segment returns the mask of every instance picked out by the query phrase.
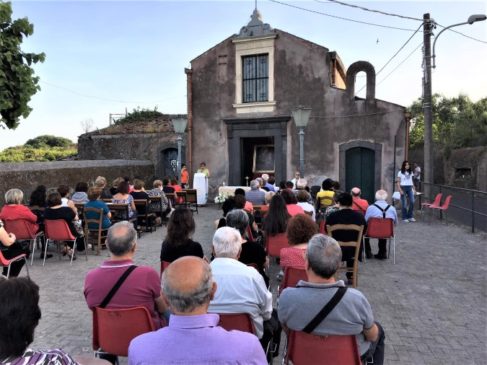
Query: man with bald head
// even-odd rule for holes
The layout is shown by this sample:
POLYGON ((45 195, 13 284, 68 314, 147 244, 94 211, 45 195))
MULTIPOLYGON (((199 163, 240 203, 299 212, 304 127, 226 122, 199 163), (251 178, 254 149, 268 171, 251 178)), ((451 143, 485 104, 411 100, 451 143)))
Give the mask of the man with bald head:
POLYGON ((216 284, 213 280, 210 265, 202 259, 194 256, 185 256, 175 261, 164 270, 162 281, 162 287, 164 295, 173 313, 170 318, 168 327, 136 337, 129 346, 129 365, 148 364, 213 364, 230 363, 267 364, 265 355, 256 336, 252 334, 238 331, 228 331, 218 326, 219 318, 218 314, 207 314, 210 301, 218 290, 216 284))

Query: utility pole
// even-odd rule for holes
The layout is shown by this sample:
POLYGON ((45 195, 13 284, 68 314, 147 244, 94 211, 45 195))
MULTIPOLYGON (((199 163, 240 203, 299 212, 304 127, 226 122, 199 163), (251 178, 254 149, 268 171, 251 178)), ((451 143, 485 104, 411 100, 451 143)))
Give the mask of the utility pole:
POLYGON ((434 22, 430 18, 430 13, 423 14, 424 53, 423 67, 424 69, 423 80, 423 103, 424 125, 424 180, 426 184, 426 196, 430 197, 428 193, 430 185, 434 183, 434 171, 433 162, 434 158, 433 153, 433 143, 432 126, 433 122, 432 105, 432 79, 431 75, 432 71, 431 66, 431 42, 432 30, 434 22))

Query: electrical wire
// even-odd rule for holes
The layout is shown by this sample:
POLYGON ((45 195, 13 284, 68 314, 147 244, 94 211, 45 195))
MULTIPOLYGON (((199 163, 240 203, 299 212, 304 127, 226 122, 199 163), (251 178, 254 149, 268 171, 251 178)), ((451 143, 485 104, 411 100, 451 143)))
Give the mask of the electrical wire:
MULTIPOLYGON (((327 1, 335 3, 341 5, 350 7, 355 8, 366 11, 380 14, 389 16, 398 17, 400 18, 412 20, 419 21, 423 22, 423 19, 406 16, 401 15, 397 14, 384 12, 379 10, 369 9, 361 6, 350 4, 336 0, 325 0, 327 1)), ((324 1, 316 0, 315 1, 320 3, 324 3, 324 1)))
MULTIPOLYGON (((473 37, 460 32, 454 29, 448 29, 448 30, 458 34, 475 41, 485 44, 487 44, 487 41, 486 41, 479 39, 473 37)), ((442 25, 435 22, 436 25, 443 28, 447 28, 446 27, 442 25)))
MULTIPOLYGON (((63 90, 67 91, 76 95, 87 98, 100 100, 102 101, 119 103, 126 104, 152 104, 161 102, 161 100, 152 101, 146 102, 148 101, 132 101, 113 99, 102 97, 92 95, 84 94, 74 90, 45 81, 41 79, 40 82, 49 86, 63 90)), ((165 99, 169 99, 180 98, 178 97, 172 97, 168 98, 163 98, 165 99)))
POLYGON ((325 16, 333 18, 366 25, 379 27, 383 28, 399 30, 406 31, 415 31, 414 29, 397 27, 384 25, 380 24, 367 22, 339 16, 333 15, 319 11, 305 8, 295 5, 276 0, 267 0, 277 4, 283 5, 304 11, 325 16))

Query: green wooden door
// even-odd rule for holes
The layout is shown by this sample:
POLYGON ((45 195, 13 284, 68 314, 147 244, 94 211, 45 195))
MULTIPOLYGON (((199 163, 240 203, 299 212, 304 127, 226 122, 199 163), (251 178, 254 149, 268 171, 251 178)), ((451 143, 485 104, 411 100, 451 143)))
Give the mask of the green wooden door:
POLYGON ((371 149, 360 147, 355 147, 346 151, 346 176, 345 189, 349 192, 354 187, 359 187, 362 191, 362 198, 366 199, 369 203, 373 203, 375 194, 375 152, 371 149))

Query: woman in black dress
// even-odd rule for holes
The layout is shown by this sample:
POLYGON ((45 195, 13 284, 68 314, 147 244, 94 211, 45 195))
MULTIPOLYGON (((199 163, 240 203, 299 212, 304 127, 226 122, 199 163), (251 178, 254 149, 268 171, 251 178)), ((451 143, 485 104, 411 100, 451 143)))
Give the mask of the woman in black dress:
POLYGON ((178 207, 172 214, 169 220, 167 228, 167 235, 162 244, 161 253, 160 258, 162 262, 172 262, 181 257, 186 256, 196 256, 202 258, 204 256, 202 247, 199 243, 192 240, 191 237, 195 230, 195 224, 191 210, 184 207, 178 207))

